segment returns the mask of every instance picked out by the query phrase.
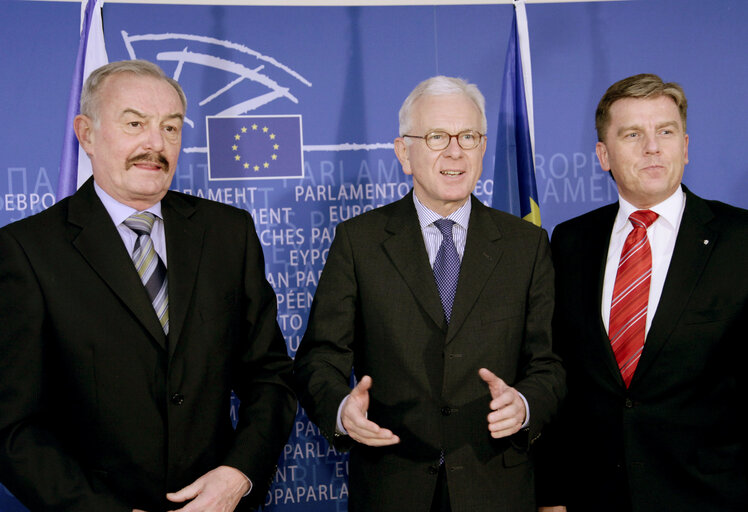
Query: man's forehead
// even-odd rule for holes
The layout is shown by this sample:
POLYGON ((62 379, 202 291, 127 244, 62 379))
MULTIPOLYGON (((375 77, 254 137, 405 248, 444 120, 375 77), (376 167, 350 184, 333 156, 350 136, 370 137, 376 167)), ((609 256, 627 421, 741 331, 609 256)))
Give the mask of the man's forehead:
POLYGON ((143 116, 150 110, 152 104, 157 104, 161 107, 170 111, 163 115, 174 116, 183 116, 183 106, 178 93, 167 81, 151 76, 142 76, 131 73, 121 73, 108 77, 102 88, 102 96, 108 99, 106 103, 116 101, 117 115, 123 115, 127 113, 136 113, 143 116), (155 90, 155 95, 151 90, 155 90))
POLYGON ((413 108, 417 119, 427 124, 435 122, 445 122, 480 123, 480 111, 473 101, 467 95, 456 93, 458 94, 431 95, 423 96, 416 101, 413 108))
POLYGON ((436 109, 442 106, 458 106, 463 108, 469 104, 477 108, 469 97, 461 93, 449 93, 447 94, 430 94, 422 96, 415 101, 414 106, 416 109, 427 110, 436 109))
POLYGON ((671 110, 678 115, 678 108, 676 103, 670 96, 664 95, 644 98, 632 97, 627 97, 619 99, 612 103, 610 107, 611 115, 633 112, 645 112, 666 111, 671 110))
POLYGON ((606 132, 610 130, 619 131, 631 127, 638 127, 644 124, 649 124, 653 123, 658 126, 672 125, 683 130, 683 121, 679 110, 674 100, 668 96, 663 95, 651 98, 622 98, 612 103, 609 109, 609 117, 606 132))

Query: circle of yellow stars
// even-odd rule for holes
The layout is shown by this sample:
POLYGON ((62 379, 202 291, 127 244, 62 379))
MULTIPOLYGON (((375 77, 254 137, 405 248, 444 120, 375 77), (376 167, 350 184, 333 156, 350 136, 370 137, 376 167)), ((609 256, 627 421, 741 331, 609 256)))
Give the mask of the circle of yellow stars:
MULTIPOLYGON (((246 169, 251 169, 257 173, 262 168, 266 169, 270 167, 270 162, 265 161, 260 164, 258 163, 251 163, 247 161, 242 162, 241 156, 237 153, 234 157, 234 160, 241 163, 242 167, 246 169)), ((261 127, 254 122, 250 127, 252 131, 256 131, 261 130, 262 133, 267 135, 270 141, 274 141, 276 139, 276 135, 270 131, 266 125, 261 127)), ((231 146, 234 152, 238 151, 238 143, 241 139, 241 134, 245 134, 248 132, 248 128, 243 126, 240 131, 242 132, 234 135, 235 143, 231 146)), ((273 152, 270 158, 273 161, 278 159, 277 152, 279 148, 279 143, 273 143, 273 152)))

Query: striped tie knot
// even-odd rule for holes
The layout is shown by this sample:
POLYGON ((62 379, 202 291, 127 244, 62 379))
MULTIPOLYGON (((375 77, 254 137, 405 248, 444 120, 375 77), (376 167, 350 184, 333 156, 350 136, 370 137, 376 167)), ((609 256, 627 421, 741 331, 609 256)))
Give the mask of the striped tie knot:
POLYGON ((658 218, 658 214, 650 210, 638 210, 634 212, 628 217, 630 221, 634 226, 636 228, 642 228, 646 229, 658 218))
POLYGON ((136 233, 139 237, 143 235, 150 235, 154 224, 156 216, 149 212, 140 212, 133 214, 124 221, 124 224, 130 229, 136 233))

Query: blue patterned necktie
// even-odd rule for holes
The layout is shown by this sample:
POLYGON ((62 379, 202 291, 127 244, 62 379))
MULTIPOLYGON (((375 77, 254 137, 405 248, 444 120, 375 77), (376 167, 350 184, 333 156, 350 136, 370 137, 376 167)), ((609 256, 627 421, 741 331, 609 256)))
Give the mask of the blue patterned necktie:
POLYGON ((133 262, 151 300, 152 304, 165 333, 168 334, 169 330, 168 295, 168 281, 166 273, 166 268, 156 252, 150 234, 155 221, 155 215, 148 212, 134 213, 125 220, 124 224, 134 232, 137 236, 132 257, 133 262))
POLYGON ((460 268, 460 260, 453 240, 452 229, 454 221, 447 219, 440 219, 434 222, 434 223, 441 233, 443 238, 435 259, 433 270, 437 286, 439 291, 446 320, 450 321, 451 313, 458 281, 460 268))

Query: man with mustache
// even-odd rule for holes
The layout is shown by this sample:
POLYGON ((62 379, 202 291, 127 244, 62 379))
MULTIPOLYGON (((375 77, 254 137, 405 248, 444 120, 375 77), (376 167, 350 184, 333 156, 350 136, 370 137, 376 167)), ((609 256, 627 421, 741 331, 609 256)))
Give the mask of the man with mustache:
POLYGON ((553 434, 543 438, 538 463, 539 503, 543 512, 739 512, 748 510, 748 461, 745 415, 748 308, 748 211, 698 197, 681 184, 688 159, 689 137, 686 131, 687 101, 682 87, 649 73, 624 78, 610 86, 600 101, 596 112, 597 154, 602 169, 610 172, 618 187, 619 201, 558 225, 553 233, 552 250, 556 274, 556 305, 553 330, 554 344, 567 369, 568 394, 553 434))
POLYGON ((76 135, 92 162, 93 176, 75 194, 43 212, 0 229, 0 447, 0 481, 33 511, 56 510, 102 512, 143 510, 153 512, 177 509, 187 512, 246 510, 263 502, 279 454, 288 437, 295 412, 295 399, 290 386, 291 364, 276 318, 276 298, 264 275, 263 253, 248 212, 168 190, 177 165, 186 103, 181 87, 157 66, 145 61, 123 61, 106 65, 90 74, 81 96, 81 114, 75 120, 76 135), (241 398, 236 428, 231 428, 230 403, 232 390, 241 398))

